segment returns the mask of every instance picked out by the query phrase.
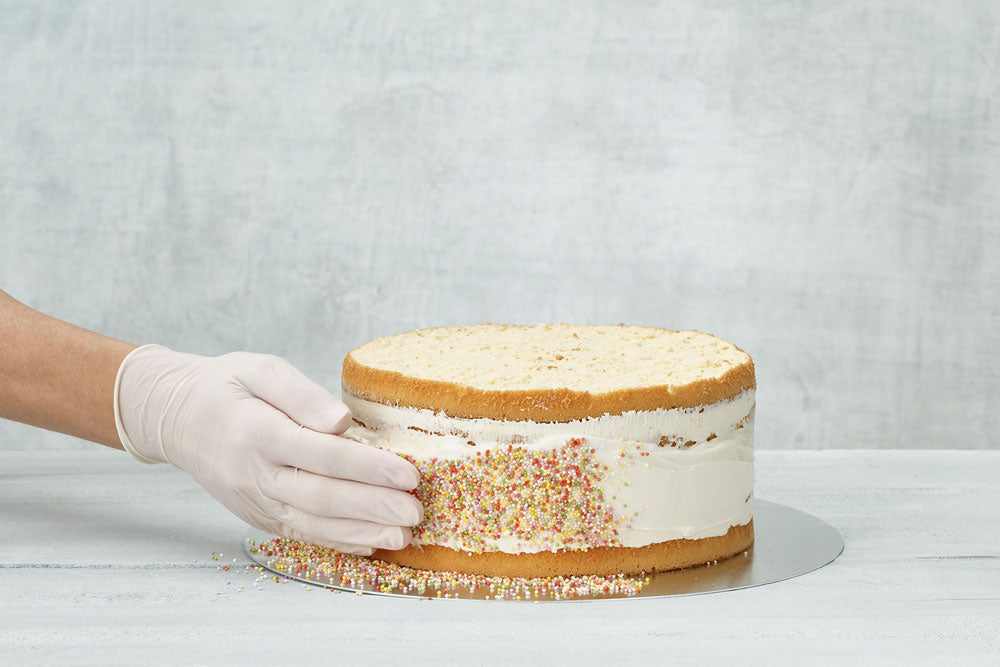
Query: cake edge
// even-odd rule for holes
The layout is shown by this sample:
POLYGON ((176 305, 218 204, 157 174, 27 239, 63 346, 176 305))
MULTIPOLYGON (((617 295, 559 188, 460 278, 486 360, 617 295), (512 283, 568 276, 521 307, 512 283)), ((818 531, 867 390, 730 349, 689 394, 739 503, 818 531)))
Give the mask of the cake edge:
POLYGON ((681 569, 728 558, 748 549, 754 543, 754 526, 752 518, 748 523, 731 527, 724 535, 695 539, 679 539, 660 542, 641 547, 600 547, 584 550, 511 554, 500 552, 468 553, 437 545, 409 546, 397 551, 378 549, 373 553, 373 558, 420 570, 506 577, 541 577, 590 575, 607 576, 622 574, 631 575, 681 569))

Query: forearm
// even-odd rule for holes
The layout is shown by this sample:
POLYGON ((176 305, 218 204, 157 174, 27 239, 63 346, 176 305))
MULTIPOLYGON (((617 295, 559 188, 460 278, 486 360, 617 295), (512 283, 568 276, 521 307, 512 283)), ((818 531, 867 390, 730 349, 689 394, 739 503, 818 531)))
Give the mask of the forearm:
POLYGON ((98 334, 42 314, 18 302, 0 290, 0 417, 72 435, 120 449, 114 414, 114 385, 117 371, 123 359, 136 346, 98 334))
POLYGON ((422 506, 409 492, 419 484, 419 472, 407 461, 392 453, 341 436, 352 422, 348 407, 281 357, 240 352, 210 358, 177 352, 153 344, 129 356, 136 347, 37 313, 0 291, 0 416, 123 449, 115 414, 115 383, 121 369, 118 405, 122 437, 130 454, 139 461, 169 463, 191 475, 199 484, 238 516, 264 531, 307 540, 353 554, 370 555, 375 548, 401 549, 411 540, 410 528, 422 521, 422 506))

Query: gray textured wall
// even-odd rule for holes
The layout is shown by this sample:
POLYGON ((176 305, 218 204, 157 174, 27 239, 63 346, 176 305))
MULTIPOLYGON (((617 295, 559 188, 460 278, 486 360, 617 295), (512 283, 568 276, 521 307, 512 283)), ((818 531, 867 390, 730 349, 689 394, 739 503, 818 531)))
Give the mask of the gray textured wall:
MULTIPOLYGON (((39 309, 111 335, 210 354, 239 349, 280 353, 333 389, 344 352, 371 337, 423 326, 490 321, 626 322, 708 330, 732 339, 754 355, 757 365, 759 447, 998 447, 1000 374, 1000 10, 996 2, 800 2, 338 3, 333 7, 262 3, 0 2, 0 287, 39 309)), ((0 421, 0 448, 78 448, 92 445, 0 421)))

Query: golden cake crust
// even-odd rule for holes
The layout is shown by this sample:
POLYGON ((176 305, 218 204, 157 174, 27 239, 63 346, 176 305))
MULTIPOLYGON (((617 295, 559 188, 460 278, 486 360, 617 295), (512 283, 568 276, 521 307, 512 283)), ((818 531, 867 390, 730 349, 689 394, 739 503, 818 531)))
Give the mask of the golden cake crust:
MULTIPOLYGON (((566 388, 487 390, 471 387, 455 382, 413 377, 401 372, 369 366, 359 362, 354 354, 360 347, 348 353, 343 363, 342 382, 344 390, 371 402, 441 411, 450 417, 545 422, 562 422, 624 412, 696 407, 730 399, 755 386, 755 372, 752 359, 743 351, 732 346, 746 357, 745 361, 732 367, 719 376, 696 380, 685 384, 632 387, 601 393, 574 390, 566 388)), ((683 333, 649 327, 648 330, 673 334, 683 333)))
POLYGON ((692 540, 680 539, 656 543, 641 547, 598 547, 583 551, 566 551, 510 554, 501 552, 467 553, 440 546, 426 545, 422 547, 411 545, 397 551, 377 549, 372 556, 377 559, 421 570, 512 577, 546 577, 550 576, 635 574, 679 569, 699 565, 729 557, 749 548, 754 539, 753 520, 747 524, 731 527, 725 535, 692 540))

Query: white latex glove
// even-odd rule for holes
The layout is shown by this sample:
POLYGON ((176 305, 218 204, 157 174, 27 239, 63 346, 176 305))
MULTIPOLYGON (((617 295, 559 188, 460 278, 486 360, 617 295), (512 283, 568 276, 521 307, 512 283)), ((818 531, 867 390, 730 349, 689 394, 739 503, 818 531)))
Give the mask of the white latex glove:
POLYGON ((134 350, 121 364, 116 382, 115 403, 118 433, 127 453, 146 463, 169 462, 192 476, 203 488, 244 521, 264 531, 327 546, 349 553, 369 555, 374 547, 398 550, 410 542, 410 529, 422 519, 422 505, 406 491, 417 487, 420 475, 410 463, 390 453, 337 436, 351 425, 351 413, 341 401, 312 381, 285 360, 275 356, 236 352, 217 357, 205 357, 175 352, 161 346, 149 345, 134 350))

